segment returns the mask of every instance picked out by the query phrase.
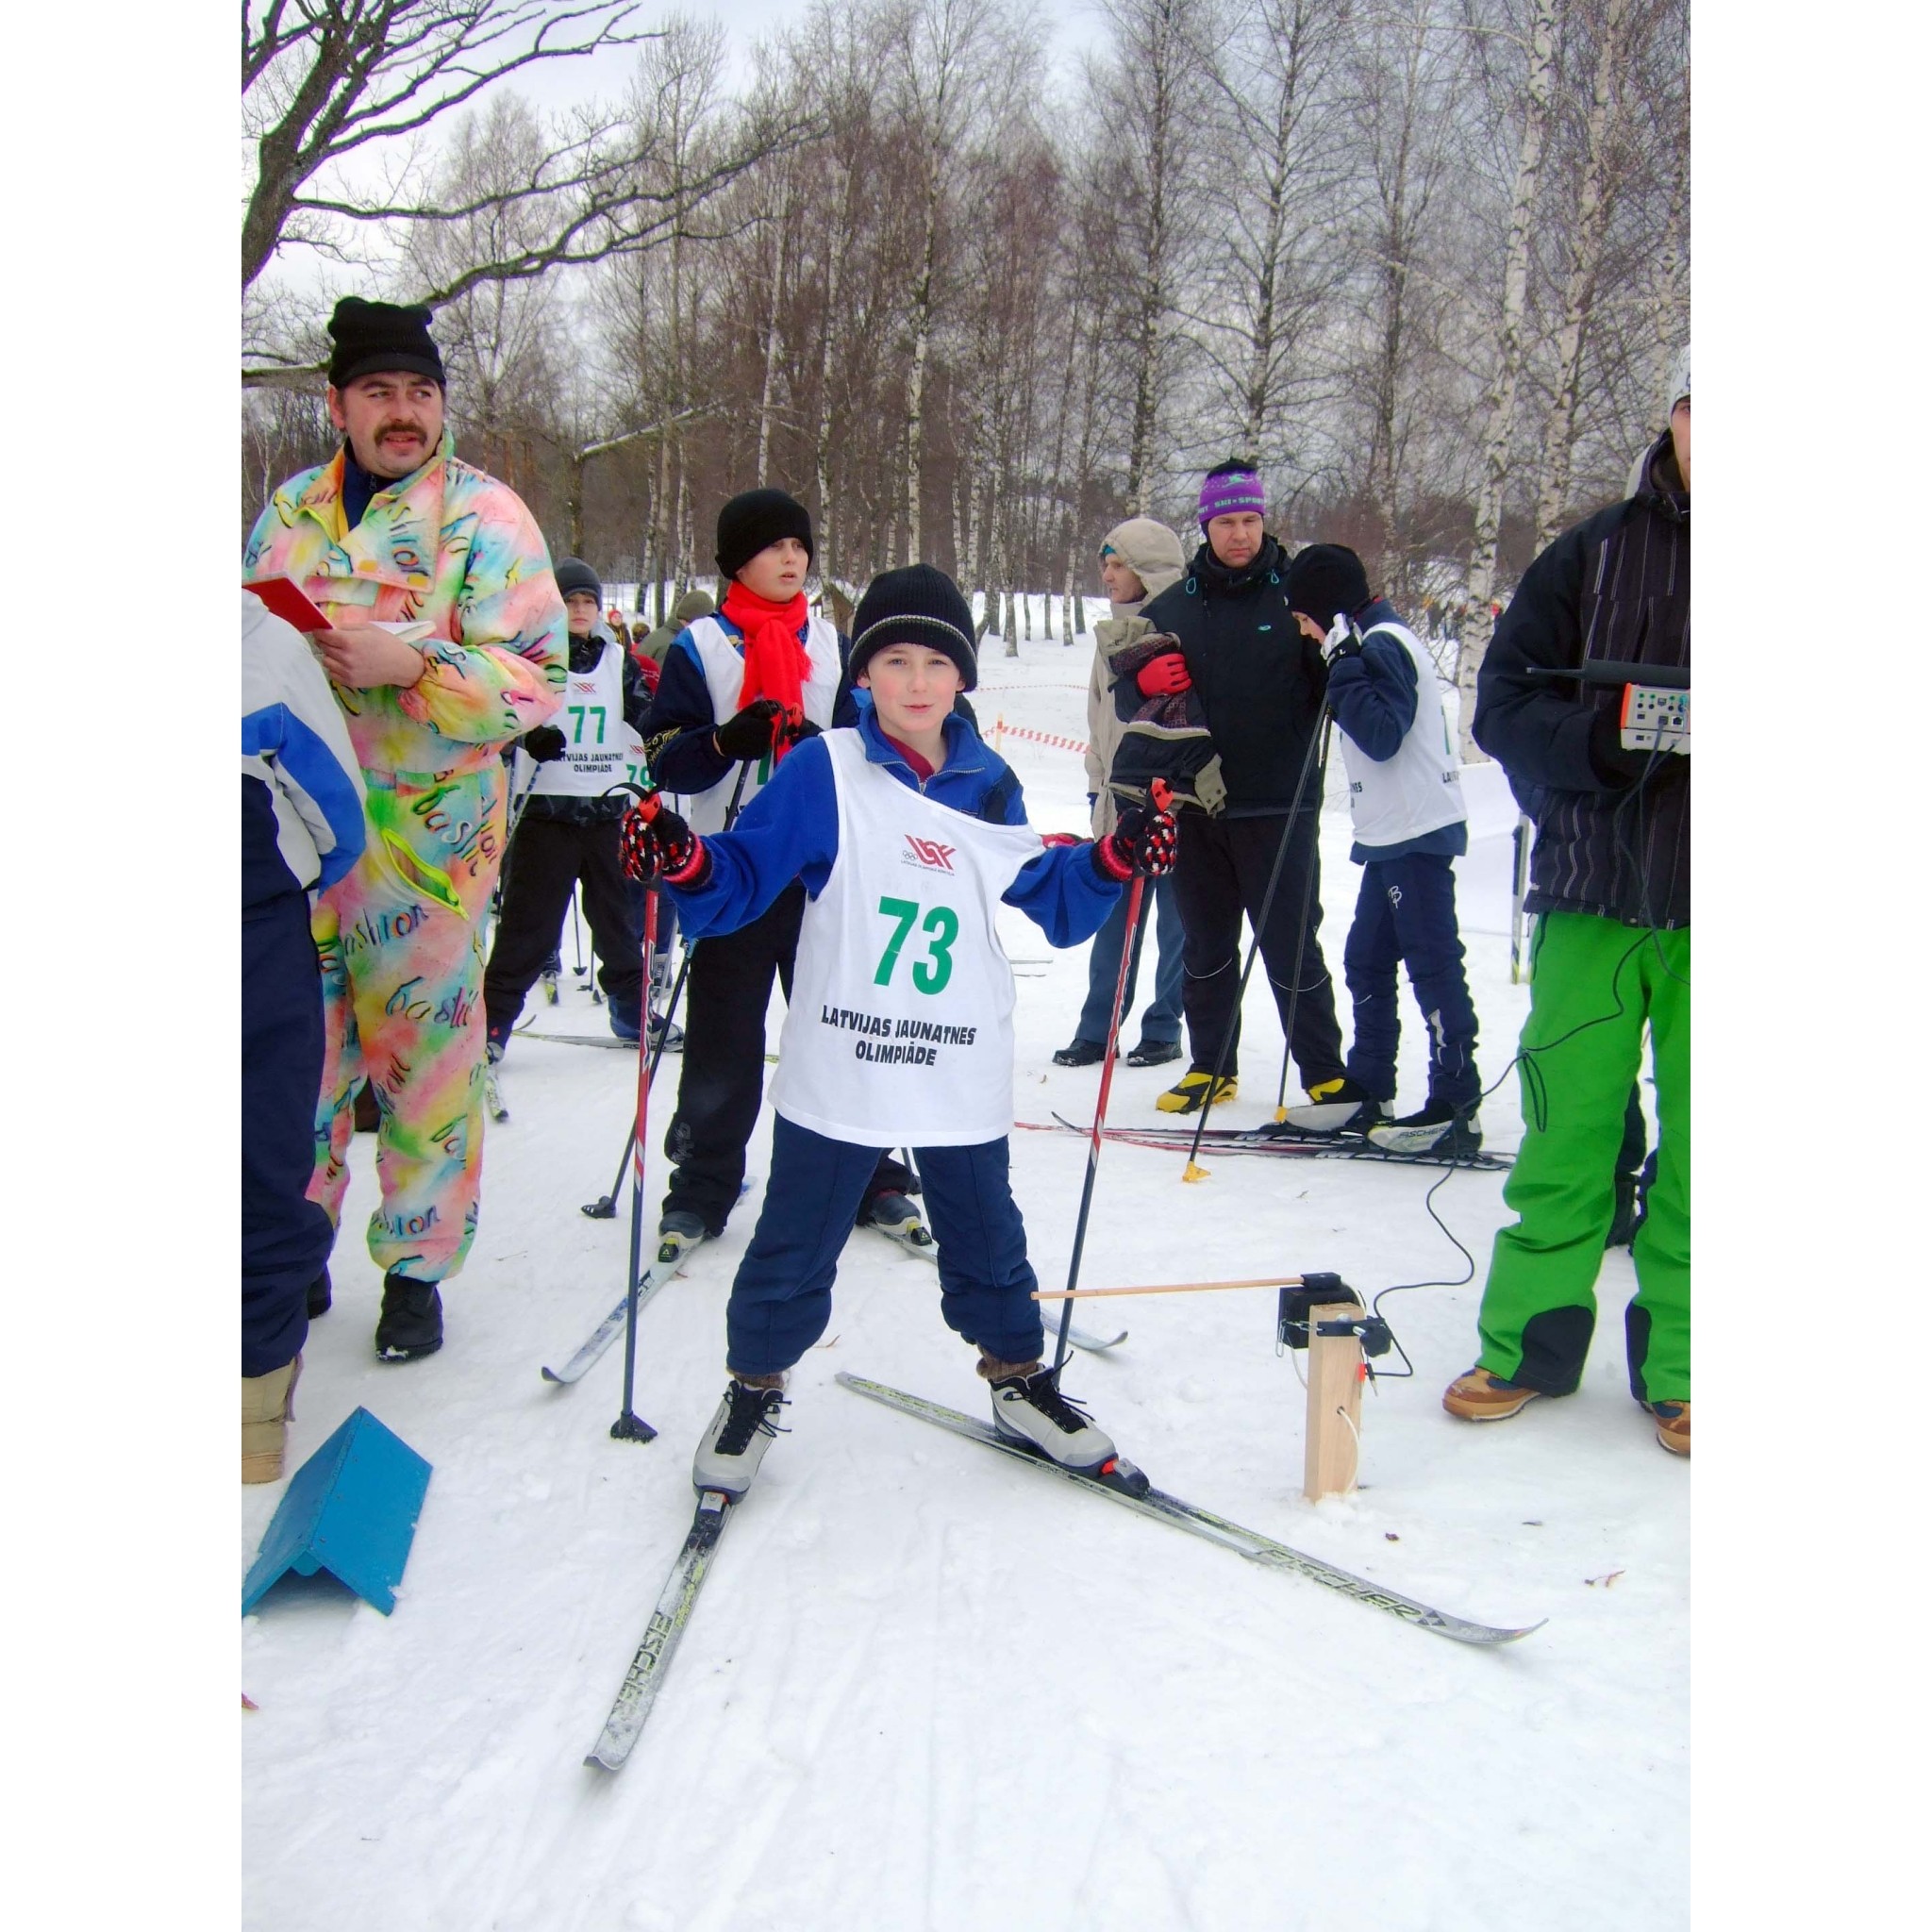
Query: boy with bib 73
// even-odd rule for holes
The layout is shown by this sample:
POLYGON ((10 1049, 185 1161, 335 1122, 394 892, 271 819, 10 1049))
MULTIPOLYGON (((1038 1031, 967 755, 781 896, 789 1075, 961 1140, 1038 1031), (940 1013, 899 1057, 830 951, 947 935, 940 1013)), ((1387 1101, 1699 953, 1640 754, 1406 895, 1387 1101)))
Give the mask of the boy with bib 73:
POLYGON ((848 674, 859 693, 859 723, 800 743, 730 833, 697 835, 654 799, 625 818, 625 858, 634 876, 662 880, 693 935, 730 929, 754 918, 796 876, 808 893, 776 1075, 772 1168, 760 1218, 733 1286, 727 1314, 729 1386, 693 1459, 695 1488, 743 1495, 776 1429, 787 1373, 826 1329, 837 1261, 881 1146, 916 1147, 939 1257, 943 1320, 978 1350, 997 1429, 1067 1467, 1097 1470, 1115 1454, 1109 1438, 1060 1394, 1054 1372, 1041 1366, 1043 1334, 1023 1224, 1009 1188, 1008 1138, 1012 1113, 1014 979, 994 930, 1001 902, 1025 911, 1058 947, 1078 944, 1099 928, 1132 873, 1163 874, 1174 862, 1173 819, 1134 806, 1105 841, 1045 841, 1026 824, 1017 778, 952 707, 976 677, 972 617, 950 578, 919 564, 875 577, 856 611, 848 674))

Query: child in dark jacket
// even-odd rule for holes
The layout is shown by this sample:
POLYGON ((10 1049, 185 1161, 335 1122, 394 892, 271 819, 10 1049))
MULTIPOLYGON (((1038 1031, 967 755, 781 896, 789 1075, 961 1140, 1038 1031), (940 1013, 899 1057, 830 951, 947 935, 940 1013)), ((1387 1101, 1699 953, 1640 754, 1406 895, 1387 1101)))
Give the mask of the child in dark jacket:
POLYGON ((858 608, 848 670, 859 693, 858 723, 800 742, 731 832, 700 836, 654 801, 626 819, 626 863, 673 890, 691 934, 727 932, 756 918, 796 878, 808 893, 774 1098, 773 1166, 758 1226, 734 1283, 727 1313, 728 1389, 696 1452, 692 1479, 700 1491, 743 1494, 774 1432, 787 1373, 825 1330, 838 1257, 882 1145, 916 1147, 939 1255, 942 1318, 978 1350, 999 1432, 1067 1466, 1098 1470, 1115 1456, 1111 1440, 1059 1393, 1055 1372, 1041 1366, 1043 1334, 1023 1224, 1008 1184, 1014 986, 993 923, 1000 903, 1026 911, 1056 946, 1079 944, 1100 926, 1135 869, 1158 874, 1173 863, 1173 819, 1135 806, 1106 841, 1045 841, 1028 825, 1015 776, 951 708, 976 675, 971 615, 951 579, 924 565, 876 577, 858 608))
POLYGON ((1386 600, 1373 597, 1360 558, 1343 545, 1315 544, 1298 551, 1287 573, 1287 599, 1304 635, 1323 645, 1329 664, 1327 700, 1341 736, 1357 839, 1350 857, 1365 868, 1357 910, 1344 951, 1344 974, 1354 1005, 1354 1038, 1347 1063, 1350 1082, 1367 1097, 1287 1109, 1287 1122, 1306 1128, 1357 1132, 1391 1151, 1472 1154, 1480 1148, 1480 1082, 1474 1061, 1476 1018, 1467 987, 1456 911, 1453 858, 1467 851, 1466 813, 1457 756, 1436 691, 1434 669, 1424 648, 1386 600), (1399 1026, 1397 966, 1405 963, 1427 1024, 1430 1047, 1427 1101, 1422 1109, 1391 1122, 1386 1116, 1395 1091, 1399 1026))

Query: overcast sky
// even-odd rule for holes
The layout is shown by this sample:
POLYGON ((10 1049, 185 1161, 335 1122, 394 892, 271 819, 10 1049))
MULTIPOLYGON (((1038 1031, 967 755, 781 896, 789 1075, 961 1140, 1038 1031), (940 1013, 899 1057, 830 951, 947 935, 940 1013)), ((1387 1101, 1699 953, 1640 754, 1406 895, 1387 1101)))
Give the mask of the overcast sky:
MULTIPOLYGON (((625 85, 638 51, 619 49, 591 59, 541 63, 517 75, 511 84, 535 103, 548 109, 590 99, 615 96, 625 85)), ((734 91, 752 80, 755 46, 775 30, 805 19, 809 0, 737 0, 731 6, 686 5, 684 11, 723 20, 727 30, 727 82, 734 91)), ((1090 0, 1034 0, 1050 44, 1050 59, 1058 77, 1071 75, 1081 45, 1095 33, 1095 21, 1090 0)), ((645 2, 640 19, 653 25, 669 16, 674 8, 645 2)))

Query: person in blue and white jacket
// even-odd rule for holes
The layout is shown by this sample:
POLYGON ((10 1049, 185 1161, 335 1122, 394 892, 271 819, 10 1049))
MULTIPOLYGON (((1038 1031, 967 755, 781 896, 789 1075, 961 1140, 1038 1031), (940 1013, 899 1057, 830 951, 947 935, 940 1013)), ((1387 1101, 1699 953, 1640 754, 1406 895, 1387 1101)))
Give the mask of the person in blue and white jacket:
POLYGON ((1357 910, 1344 951, 1344 974, 1354 1005, 1354 1037, 1347 1062, 1350 1079, 1366 1099, 1287 1110, 1287 1122, 1306 1128, 1347 1130, 1392 1151, 1472 1154, 1481 1146, 1475 1014, 1467 985, 1455 904, 1454 858, 1467 851, 1466 813, 1457 758, 1438 694, 1434 667, 1423 646, 1387 600, 1373 596, 1361 559, 1344 545, 1311 544, 1295 553, 1287 574, 1286 597, 1304 635, 1326 646, 1328 703, 1342 741, 1356 839, 1350 857, 1365 868, 1357 910), (1429 1031, 1428 1094, 1424 1108, 1391 1122, 1387 1110, 1395 1094, 1399 1022, 1397 967, 1404 962, 1429 1031))
POLYGON ((858 695, 858 722, 801 741, 729 832, 700 835, 654 799, 625 818, 625 858, 634 876, 658 879, 675 894, 688 931, 700 937, 754 923, 796 879, 806 897, 777 1074, 771 1173, 758 1225, 734 1283, 727 1312, 727 1391, 697 1451, 692 1478, 699 1491, 745 1492, 774 1430, 787 1374, 826 1329, 837 1261, 881 1146, 915 1147, 935 1234, 944 1322, 977 1348, 997 1430, 1066 1466, 1100 1470, 1115 1456, 1111 1440, 1059 1393, 1056 1372, 1041 1365, 1043 1334, 1023 1224, 1008 1185, 1008 1133, 1013 1115, 1013 977, 994 927, 1001 904, 1024 911, 1058 947, 1081 943, 1102 925, 1127 877, 1171 870, 1176 838, 1172 816, 1132 806, 1105 841, 1045 840, 1027 824, 1017 778, 952 706, 976 676, 973 625, 965 601, 943 573, 920 564, 875 577, 856 611, 848 668, 858 695))
POLYGON ((291 1394, 307 1332, 311 1288, 320 1289, 324 1305, 333 1226, 323 1206, 306 1197, 315 1164, 315 1120, 324 1065, 324 1015, 320 968, 310 928, 311 896, 348 874, 366 842, 361 771, 328 681, 304 638, 245 590, 242 594, 242 1481, 274 1481, 281 1473, 291 1394))

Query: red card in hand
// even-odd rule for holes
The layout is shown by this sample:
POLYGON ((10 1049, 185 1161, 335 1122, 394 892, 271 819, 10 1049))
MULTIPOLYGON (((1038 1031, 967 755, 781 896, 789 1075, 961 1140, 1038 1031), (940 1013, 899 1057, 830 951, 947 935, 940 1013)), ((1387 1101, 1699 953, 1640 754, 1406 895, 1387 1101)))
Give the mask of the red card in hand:
POLYGON ((291 579, 285 575, 245 583, 244 588, 254 592, 274 614, 303 633, 309 634, 331 627, 330 622, 291 579))

